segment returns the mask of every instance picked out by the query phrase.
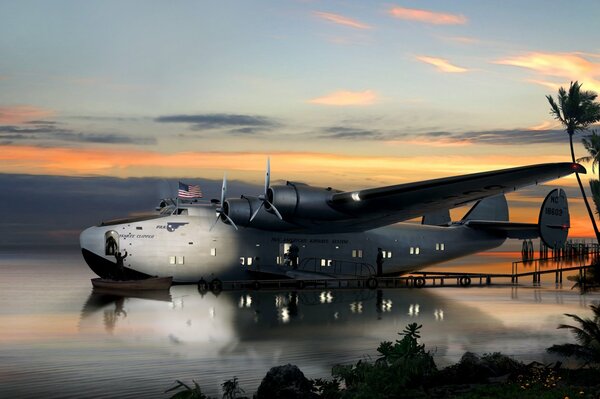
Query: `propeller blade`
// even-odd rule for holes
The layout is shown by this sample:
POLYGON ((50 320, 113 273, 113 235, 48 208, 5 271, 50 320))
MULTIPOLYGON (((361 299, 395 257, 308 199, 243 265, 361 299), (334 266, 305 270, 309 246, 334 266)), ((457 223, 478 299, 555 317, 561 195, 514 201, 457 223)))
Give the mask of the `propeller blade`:
POLYGON ((268 157, 267 160, 266 168, 265 181, 264 195, 266 199, 268 189, 270 185, 270 157, 268 157))
POLYGON ((236 230, 239 230, 235 223, 233 221, 227 214, 223 213, 222 214, 236 230))
POLYGON ((254 221, 253 220, 256 216, 260 210, 264 205, 264 201, 261 201, 261 202, 259 206, 256 210, 252 215, 249 221, 250 222, 254 221))
POLYGON ((214 227, 215 227, 219 220, 220 219, 220 215, 221 215, 220 211, 218 211, 219 214, 217 216, 214 223, 212 225, 209 230, 210 231, 212 231, 214 227))
POLYGON ((262 203, 267 202, 270 206, 271 208, 280 220, 284 220, 283 219, 281 215, 277 209, 272 203, 265 199, 266 200, 262 203))
POLYGON ((224 173, 223 184, 222 182, 221 199, 221 206, 223 206, 226 197, 227 187, 227 177, 226 173, 224 173))

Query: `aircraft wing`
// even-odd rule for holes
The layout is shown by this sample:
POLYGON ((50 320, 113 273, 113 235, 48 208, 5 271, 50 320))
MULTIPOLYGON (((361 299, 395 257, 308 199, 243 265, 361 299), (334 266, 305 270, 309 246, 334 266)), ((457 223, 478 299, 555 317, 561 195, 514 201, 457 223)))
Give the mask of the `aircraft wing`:
POLYGON ((437 179, 333 194, 329 203, 331 207, 339 212, 349 215, 354 221, 346 220, 346 228, 355 227, 351 230, 367 229, 407 220, 440 210, 453 208, 494 195, 511 192, 525 186, 537 184, 559 178, 576 172, 584 174, 586 170, 582 165, 568 162, 540 164, 437 179))

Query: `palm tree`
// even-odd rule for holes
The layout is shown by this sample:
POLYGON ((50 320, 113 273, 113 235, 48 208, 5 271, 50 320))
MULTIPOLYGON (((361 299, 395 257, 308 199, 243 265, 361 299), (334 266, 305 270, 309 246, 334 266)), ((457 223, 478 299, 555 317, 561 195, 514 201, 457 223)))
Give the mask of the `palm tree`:
MULTIPOLYGON (((592 171, 595 171, 596 166, 600 165, 600 137, 594 129, 591 135, 583 138, 581 142, 590 155, 583 157, 577 159, 577 162, 592 162, 592 171)), ((590 179, 589 183, 592 194, 592 198, 596 208, 596 213, 600 215, 600 180, 596 179, 590 179)), ((599 178, 600 176, 600 167, 599 169, 599 178)))
MULTIPOLYGON (((589 156, 582 157, 577 159, 577 162, 592 162, 592 171, 595 172, 595 168, 600 165, 600 135, 594 130, 591 135, 583 138, 582 143, 584 147, 588 152, 589 156)), ((600 176, 600 167, 599 169, 599 178, 600 176)))
POLYGON ((561 324, 557 327, 560 329, 564 328, 572 331, 578 344, 568 344, 554 345, 546 350, 552 353, 556 353, 560 355, 577 357, 584 361, 586 365, 592 364, 597 365, 600 363, 600 305, 590 305, 593 312, 593 318, 582 318, 573 314, 564 314, 577 322, 580 326, 561 324))
MULTIPOLYGON (((572 162, 576 162, 573 144, 573 135, 578 131, 584 131, 593 123, 600 121, 600 103, 595 102, 597 95, 594 91, 582 91, 579 82, 571 82, 568 92, 562 87, 559 88, 556 102, 551 95, 546 95, 551 107, 550 113, 562 123, 569 136, 569 139, 572 162)), ((592 223, 597 240, 600 244, 600 234, 596 222, 585 193, 579 174, 575 173, 590 219, 592 223)))

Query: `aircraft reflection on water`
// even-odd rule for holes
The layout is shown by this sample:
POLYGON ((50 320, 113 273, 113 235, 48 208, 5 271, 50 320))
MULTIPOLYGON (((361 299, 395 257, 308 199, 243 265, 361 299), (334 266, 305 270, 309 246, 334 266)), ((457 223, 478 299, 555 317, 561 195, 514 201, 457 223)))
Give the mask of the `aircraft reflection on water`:
MULTIPOLYGON (((324 333, 338 330, 333 322, 338 322, 340 328, 354 327, 360 329, 367 327, 371 320, 385 320, 387 314, 394 330, 401 319, 407 322, 412 318, 420 318, 420 321, 444 321, 444 315, 456 308, 455 303, 444 304, 442 299, 428 291, 382 290, 348 290, 262 291, 237 291, 214 293, 199 293, 195 286, 173 286, 170 293, 160 292, 119 292, 93 290, 82 309, 80 329, 85 330, 93 327, 98 315, 102 315, 106 332, 117 332, 121 323, 161 329, 166 327, 168 335, 176 334, 180 342, 200 340, 202 336, 220 336, 223 331, 215 331, 221 328, 227 328, 242 338, 258 337, 265 338, 269 335, 277 335, 276 325, 302 327, 296 332, 305 333, 304 326, 316 333, 315 328, 324 333), (145 318, 149 314, 155 314, 160 311, 160 318, 145 318)), ((460 312, 480 319, 488 316, 463 308, 460 312)), ((229 333, 224 336, 234 335, 229 333)))
POLYGON ((555 328, 564 310, 560 290, 556 291, 556 301, 547 299, 551 291, 525 289, 523 297, 518 299, 517 289, 504 288, 470 289, 457 288, 434 290, 359 290, 247 291, 225 291, 216 295, 210 292, 201 295, 194 286, 172 286, 170 295, 136 297, 137 293, 126 296, 92 292, 82 309, 79 334, 97 334, 102 331, 132 345, 151 343, 179 356, 198 356, 205 359, 217 359, 225 354, 264 359, 274 359, 284 355, 296 359, 318 359, 327 351, 330 360, 321 359, 320 364, 342 359, 351 360, 350 355, 361 356, 373 351, 382 340, 394 340, 407 324, 415 321, 423 325, 424 342, 434 348, 437 356, 455 361, 467 350, 493 351, 498 350, 511 352, 516 348, 534 348, 535 353, 543 353, 549 342, 564 339, 555 328), (507 302, 503 299, 491 308, 486 300, 468 300, 470 294, 494 296, 501 291, 511 299, 507 302), (532 294, 536 308, 530 307, 532 294), (539 305, 545 295, 545 305, 539 305))

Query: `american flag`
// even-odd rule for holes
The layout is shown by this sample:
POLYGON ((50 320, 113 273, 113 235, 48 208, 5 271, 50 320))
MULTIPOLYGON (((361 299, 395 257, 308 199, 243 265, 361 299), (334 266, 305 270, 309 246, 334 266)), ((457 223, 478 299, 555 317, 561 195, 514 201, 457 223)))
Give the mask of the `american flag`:
POLYGON ((202 198, 202 193, 199 185, 190 185, 180 182, 179 181, 178 197, 181 198, 202 198))

